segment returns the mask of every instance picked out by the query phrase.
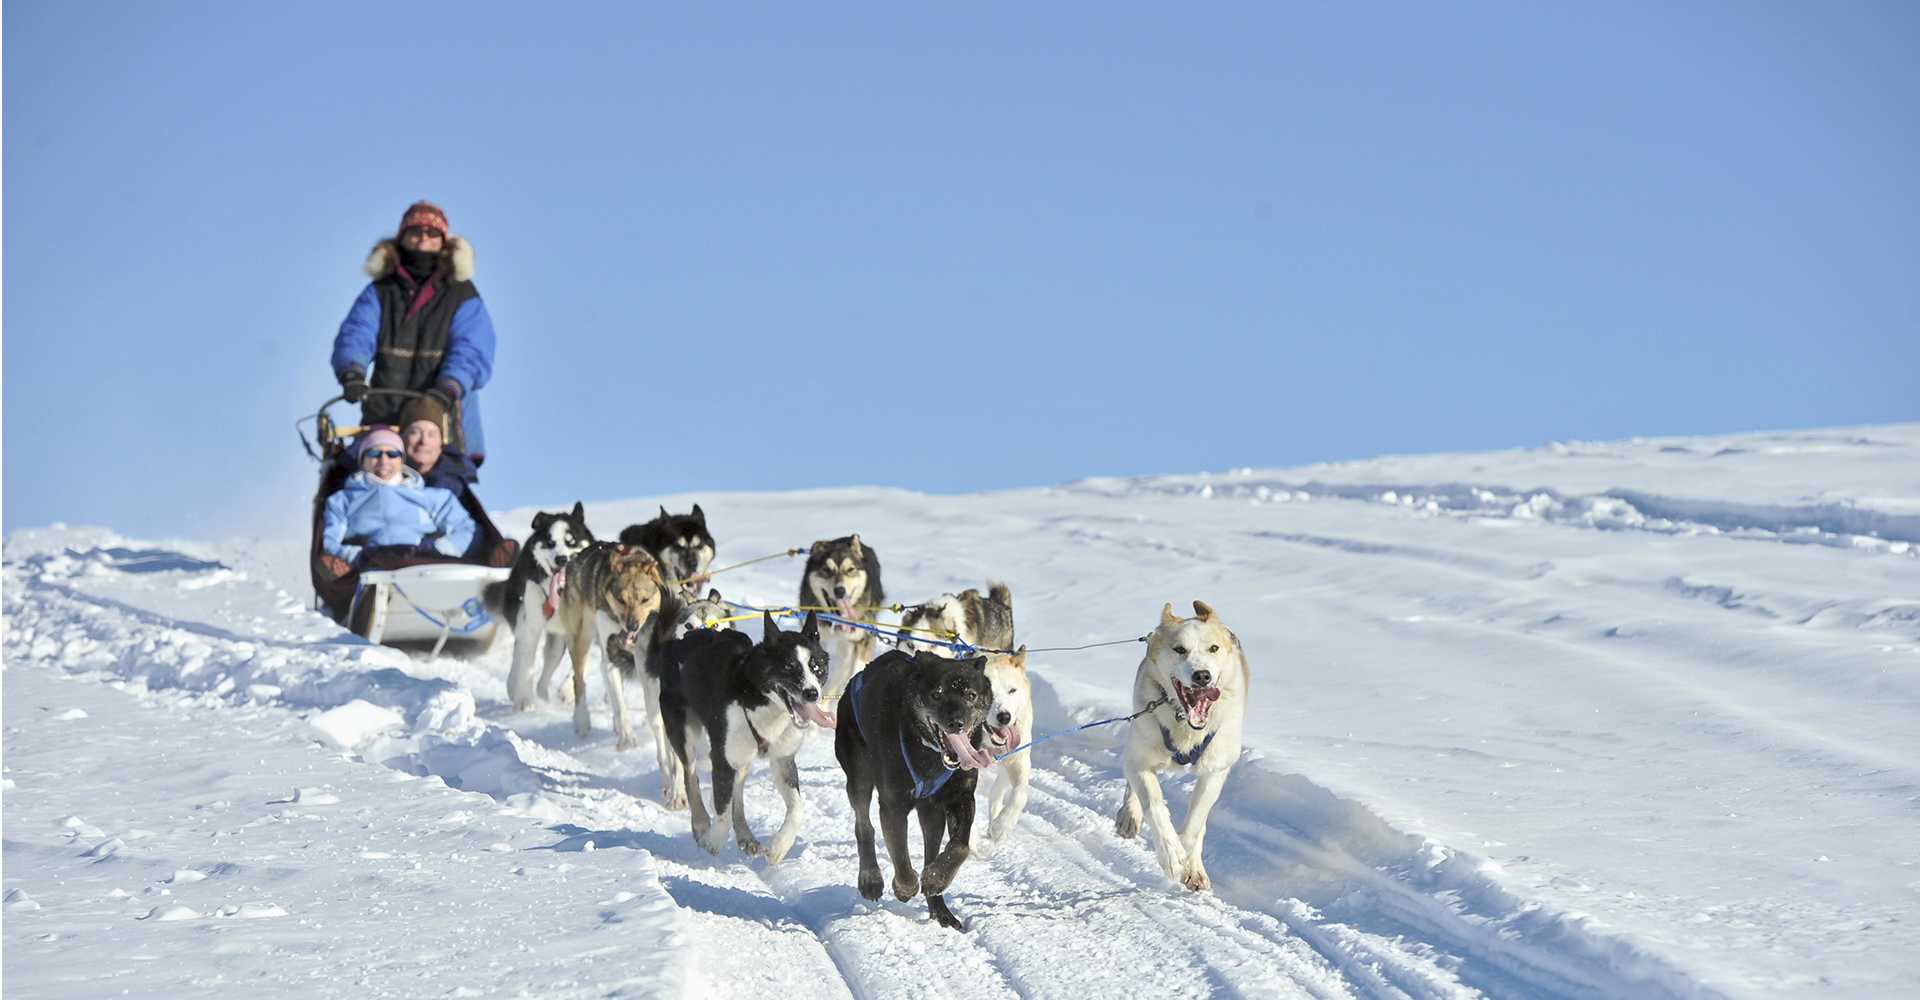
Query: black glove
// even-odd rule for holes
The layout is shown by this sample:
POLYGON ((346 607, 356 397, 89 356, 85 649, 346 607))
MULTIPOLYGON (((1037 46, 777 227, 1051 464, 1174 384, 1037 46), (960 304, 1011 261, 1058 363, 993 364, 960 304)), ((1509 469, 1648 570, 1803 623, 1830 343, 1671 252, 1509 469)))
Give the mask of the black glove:
POLYGON ((358 403, 365 397, 367 390, 367 384, 363 373, 356 369, 348 369, 339 374, 338 380, 342 390, 343 398, 349 403, 358 403))
POLYGON ((455 411, 454 400, 458 393, 456 389, 443 382, 425 391, 424 395, 439 404, 448 415, 449 424, 452 422, 455 411))

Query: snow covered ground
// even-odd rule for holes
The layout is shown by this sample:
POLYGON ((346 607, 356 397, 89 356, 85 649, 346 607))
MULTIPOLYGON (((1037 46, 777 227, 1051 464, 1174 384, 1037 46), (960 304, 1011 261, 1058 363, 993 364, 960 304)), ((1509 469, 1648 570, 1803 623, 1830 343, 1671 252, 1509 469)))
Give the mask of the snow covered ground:
MULTIPOLYGON (((930 925, 919 903, 867 903, 855 894, 851 818, 826 739, 801 756, 808 819, 796 852, 778 868, 697 849, 680 814, 661 809, 651 752, 614 752, 595 678, 595 735, 577 740, 563 709, 514 714, 503 704, 506 649, 433 661, 359 643, 305 608, 304 538, 151 543, 91 528, 15 530, 4 548, 4 978, 11 995, 183 996, 227 988, 300 996, 1193 996, 1894 996, 1920 991, 1920 424, 1393 458, 1310 468, 1160 476, 961 497, 860 489, 587 502, 601 533, 697 498, 719 537, 723 564, 855 530, 880 552, 891 597, 910 601, 998 577, 1012 584, 1022 641, 1054 647, 1142 634, 1165 601, 1207 600, 1242 637, 1255 670, 1247 752, 1215 813, 1207 856, 1217 893, 1195 897, 1161 877, 1148 847, 1110 833, 1120 787, 1112 728, 1043 744, 1028 812, 1011 840, 964 867, 949 898, 972 928, 961 936, 930 925)), ((1042 732, 1122 711, 1138 648, 1036 654, 1042 732)), ((730 598, 791 601, 800 567, 772 561, 720 578, 730 598)), ((749 819, 765 832, 780 809, 761 768, 748 786, 749 819)), ((498 519, 523 531, 530 510, 498 519)))

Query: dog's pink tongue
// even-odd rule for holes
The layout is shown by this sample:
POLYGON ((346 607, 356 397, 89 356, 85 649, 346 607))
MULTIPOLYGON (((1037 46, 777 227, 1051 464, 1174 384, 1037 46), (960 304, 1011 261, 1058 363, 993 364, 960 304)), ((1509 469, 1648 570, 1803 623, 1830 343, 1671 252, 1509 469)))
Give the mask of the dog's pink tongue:
POLYGON ((989 768, 993 762, 993 757, 985 751, 975 747, 962 733, 949 733, 944 737, 950 750, 962 766, 973 769, 989 768))
POLYGON ((1009 741, 1007 750, 1010 751, 1023 745, 1024 741, 1024 735, 1022 730, 1017 723, 1009 728, 1009 741))
POLYGON ((837 720, 834 714, 824 710, 817 703, 809 702, 802 707, 803 715, 810 721, 817 725, 830 729, 837 727, 837 720))

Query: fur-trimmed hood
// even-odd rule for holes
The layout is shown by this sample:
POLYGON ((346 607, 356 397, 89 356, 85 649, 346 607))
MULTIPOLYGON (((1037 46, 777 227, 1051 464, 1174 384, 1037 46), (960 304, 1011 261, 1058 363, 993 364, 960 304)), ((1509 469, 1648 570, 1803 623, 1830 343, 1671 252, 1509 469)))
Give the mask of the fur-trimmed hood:
MULTIPOLYGON (((474 252, 470 243, 460 236, 449 234, 446 238, 441 254, 442 270, 450 272, 454 282, 469 281, 474 277, 474 252)), ((397 265, 399 255, 397 241, 393 238, 385 238, 375 244, 364 265, 364 272, 376 281, 391 272, 397 265)))

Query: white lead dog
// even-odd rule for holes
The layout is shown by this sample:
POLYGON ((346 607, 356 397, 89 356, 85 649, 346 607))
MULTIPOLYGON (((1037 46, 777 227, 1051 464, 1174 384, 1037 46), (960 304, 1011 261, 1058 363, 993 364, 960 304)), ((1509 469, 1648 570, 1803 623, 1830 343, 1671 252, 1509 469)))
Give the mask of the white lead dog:
POLYGON ((1123 757, 1128 787, 1114 823, 1117 835, 1131 839, 1141 828, 1143 799, 1159 862, 1166 874, 1194 892, 1211 888, 1201 859, 1208 817, 1241 750, 1243 719, 1249 685, 1249 670, 1239 641, 1207 604, 1194 601, 1195 619, 1175 617, 1170 603, 1164 606, 1160 625, 1149 635, 1147 652, 1136 673, 1133 704, 1138 716, 1132 720, 1123 757), (1183 830, 1176 832, 1159 783, 1158 773, 1176 766, 1194 768, 1197 778, 1183 830))

